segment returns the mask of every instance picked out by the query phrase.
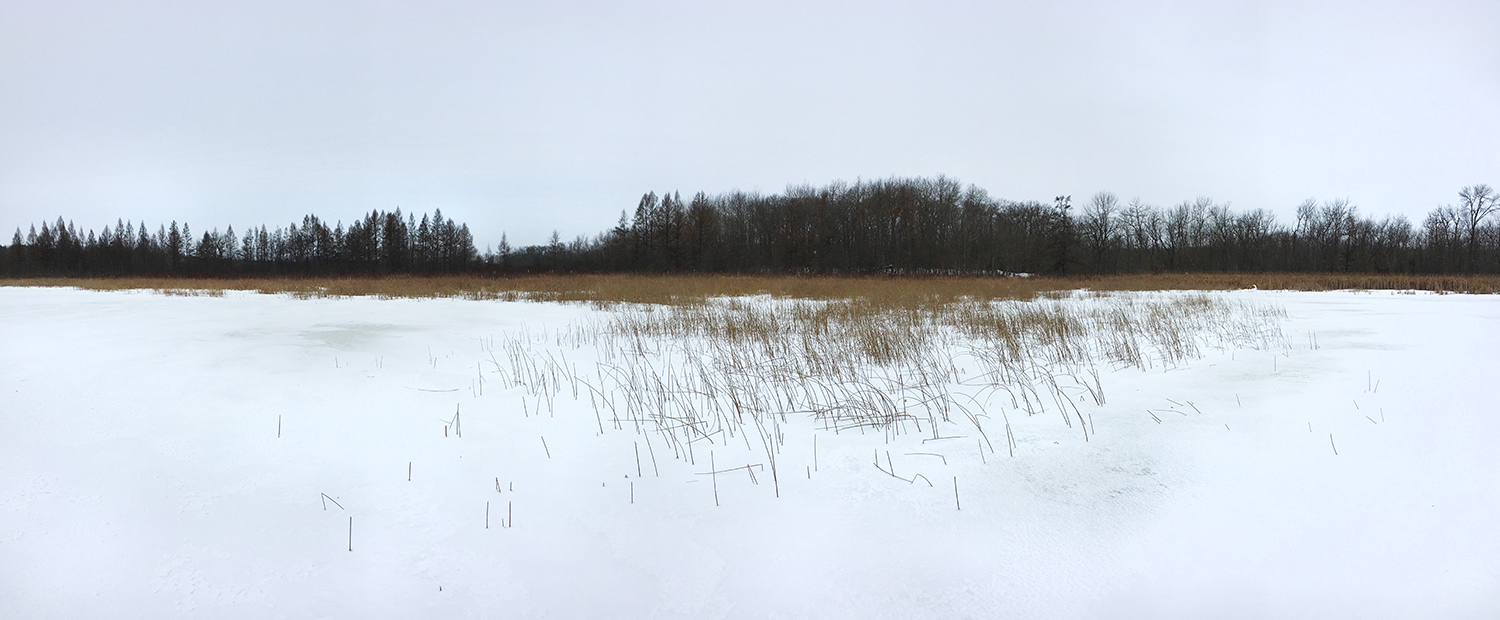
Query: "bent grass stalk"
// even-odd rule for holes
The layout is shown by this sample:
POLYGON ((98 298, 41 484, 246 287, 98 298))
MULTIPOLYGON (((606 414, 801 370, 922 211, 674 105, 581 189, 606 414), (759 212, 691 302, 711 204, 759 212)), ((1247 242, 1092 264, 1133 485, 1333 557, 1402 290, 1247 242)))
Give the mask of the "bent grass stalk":
MULTIPOLYGON (((989 440, 984 424, 996 393, 1009 398, 1011 406, 1032 416, 1055 412, 1069 429, 1077 419, 1085 442, 1095 435, 1092 412, 1085 416, 1075 399, 1101 407, 1106 402, 1099 368, 1175 368, 1209 350, 1288 348, 1280 323, 1286 311, 1274 306, 1188 293, 1128 296, 1055 294, 1030 301, 897 295, 821 300, 797 299, 679 298, 664 306, 613 303, 602 316, 552 332, 537 333, 523 327, 492 345, 491 358, 504 386, 522 389, 523 410, 554 410, 557 396, 589 394, 600 434, 604 410, 608 408, 614 430, 632 429, 646 442, 656 476, 661 477, 652 438, 665 441, 675 457, 694 464, 697 442, 720 446, 736 439, 751 450, 750 433, 759 437, 779 495, 778 460, 791 416, 811 418, 822 432, 879 431, 888 443, 914 431, 932 440, 964 435, 963 425, 980 435, 981 449, 989 440), (565 351, 587 347, 595 350, 595 368, 581 372, 565 351)), ((1001 405, 1008 455, 1014 457, 1019 443, 1005 407, 1001 405)), ((820 467, 819 433, 814 432, 810 473, 820 467)), ((901 480, 889 455, 884 463, 875 466, 901 480)), ((637 442, 634 447, 638 478, 644 474, 637 442)), ((1202 413, 1195 403, 1170 403, 1202 413)))

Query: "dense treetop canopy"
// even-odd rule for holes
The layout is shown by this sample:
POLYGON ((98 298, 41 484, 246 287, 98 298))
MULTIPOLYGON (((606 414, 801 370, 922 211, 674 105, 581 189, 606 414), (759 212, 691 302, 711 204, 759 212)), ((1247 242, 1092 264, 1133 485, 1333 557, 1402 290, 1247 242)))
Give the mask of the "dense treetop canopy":
POLYGON ((512 249, 506 242, 480 253, 467 226, 442 216, 373 211, 345 227, 310 215, 284 228, 193 232, 187 223, 150 226, 121 220, 98 231, 81 231, 62 218, 16 234, 0 255, 0 272, 10 276, 59 275, 128 275, 351 274, 560 271, 839 273, 1100 273, 1176 271, 1256 271, 1462 273, 1500 273, 1500 226, 1496 193, 1486 184, 1462 188, 1457 203, 1435 209, 1418 225, 1401 216, 1372 219, 1344 200, 1303 202, 1293 223, 1283 224, 1265 209, 1239 211, 1205 197, 1164 208, 1101 193, 1080 204, 1063 195, 1051 203, 1007 201, 945 177, 893 179, 790 188, 780 195, 699 193, 686 200, 677 193, 648 194, 609 231, 564 243, 556 232, 549 244, 512 249))

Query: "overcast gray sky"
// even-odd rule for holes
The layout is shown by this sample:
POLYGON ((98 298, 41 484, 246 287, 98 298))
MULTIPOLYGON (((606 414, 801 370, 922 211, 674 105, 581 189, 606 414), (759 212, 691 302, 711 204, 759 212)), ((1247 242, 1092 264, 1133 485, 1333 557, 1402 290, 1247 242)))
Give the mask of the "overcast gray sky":
POLYGON ((1500 184, 1500 2, 909 2, 375 2, 3 0, 0 4, 0 225, 8 230, 61 216, 94 230, 117 219, 190 222, 194 229, 288 223, 308 212, 345 223, 372 209, 441 210, 471 226, 481 247, 508 230, 512 243, 540 243, 555 228, 566 238, 605 230, 647 190, 780 192, 789 184, 943 173, 1015 201, 1108 191, 1164 206, 1203 195, 1244 208, 1273 208, 1286 222, 1301 199, 1347 197, 1367 213, 1406 213, 1415 220, 1472 183, 1500 184))

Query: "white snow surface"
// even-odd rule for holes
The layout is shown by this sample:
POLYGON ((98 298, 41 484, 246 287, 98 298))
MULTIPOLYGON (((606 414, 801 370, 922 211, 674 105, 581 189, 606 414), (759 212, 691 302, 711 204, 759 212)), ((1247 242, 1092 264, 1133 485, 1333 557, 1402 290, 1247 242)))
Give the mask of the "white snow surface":
MULTIPOLYGON (((1095 431, 1088 441, 1056 416, 1010 412, 1018 445, 1013 457, 997 440, 994 453, 976 437, 924 442, 920 434, 834 433, 791 417, 775 483, 765 468, 709 475, 708 450, 720 470, 766 462, 756 439, 700 443, 691 461, 624 425, 599 420, 587 396, 564 389, 551 408, 500 382, 486 347, 508 333, 549 334, 607 312, 579 304, 453 300, 307 299, 245 293, 215 297, 3 287, 0 304, 0 618, 1500 618, 1500 411, 1495 388, 1500 346, 1500 297, 1379 292, 1230 292, 1212 294, 1283 306, 1288 349, 1215 351, 1172 369, 1103 371, 1106 404, 1078 403, 1095 431), (876 470, 875 458, 915 483, 876 470)), ((538 340, 592 375, 591 350, 538 340)))

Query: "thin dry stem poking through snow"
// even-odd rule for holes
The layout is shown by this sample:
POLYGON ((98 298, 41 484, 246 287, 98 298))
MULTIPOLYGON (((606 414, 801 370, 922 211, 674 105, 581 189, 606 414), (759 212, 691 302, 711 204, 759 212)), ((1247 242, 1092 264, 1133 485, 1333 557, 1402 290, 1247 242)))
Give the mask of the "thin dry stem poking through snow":
POLYGON ((953 301, 911 305, 877 304, 861 299, 830 301, 760 298, 723 298, 673 306, 620 305, 605 319, 547 334, 511 333, 502 346, 504 360, 491 356, 495 366, 509 382, 552 409, 555 398, 569 388, 576 395, 581 384, 599 416, 616 428, 660 435, 676 454, 690 453, 693 442, 757 441, 775 477, 787 416, 812 416, 823 431, 874 430, 894 436, 913 432, 936 439, 975 430, 993 454, 995 448, 986 426, 993 411, 1011 409, 1030 415, 1054 414, 1087 441, 1091 431, 1075 401, 1085 393, 1097 406, 1106 403, 1098 369, 1174 367, 1214 349, 1288 347, 1280 326, 1286 312, 1278 307, 1199 294, 1107 295, 1049 295, 1032 301, 953 301), (582 374, 566 362, 566 354, 547 344, 597 348, 598 367, 582 374))

